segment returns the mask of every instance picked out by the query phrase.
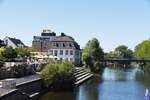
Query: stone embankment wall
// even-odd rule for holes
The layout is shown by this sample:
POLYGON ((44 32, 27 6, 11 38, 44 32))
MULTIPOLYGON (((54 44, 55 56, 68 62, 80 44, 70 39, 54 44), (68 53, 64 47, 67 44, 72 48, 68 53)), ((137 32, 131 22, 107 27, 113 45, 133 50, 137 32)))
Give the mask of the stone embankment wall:
MULTIPOLYGON (((17 85, 16 83, 16 89, 9 90, 9 92, 7 89, 5 93, 4 91, 5 91, 3 88, 3 93, 4 94, 0 94, 0 100, 35 100, 37 99, 40 92, 42 88, 42 82, 41 78, 40 78, 36 76, 37 77, 29 77, 33 79, 23 79, 25 80, 21 79, 19 80, 20 79, 16 80, 17 85), (23 82, 18 82, 21 81, 23 82)), ((1 93, 1 89, 0 92, 1 93)))

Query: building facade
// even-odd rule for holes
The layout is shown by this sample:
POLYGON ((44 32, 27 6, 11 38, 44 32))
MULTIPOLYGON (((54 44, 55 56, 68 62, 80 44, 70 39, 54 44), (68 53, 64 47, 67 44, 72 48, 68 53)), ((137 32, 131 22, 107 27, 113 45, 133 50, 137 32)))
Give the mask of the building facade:
POLYGON ((43 33, 42 31, 41 36, 34 36, 33 39, 32 43, 32 47, 38 51, 39 52, 47 52, 50 47, 50 45, 49 45, 52 40, 56 37, 56 33, 52 32, 50 31, 52 30, 43 30, 43 33))
POLYGON ((26 47, 23 42, 19 39, 9 37, 5 37, 4 40, 4 44, 8 47, 10 47, 10 45, 13 49, 18 48, 25 48, 26 47))
POLYGON ((55 60, 66 60, 74 62, 76 64, 80 64, 80 46, 78 44, 72 37, 68 36, 67 36, 63 33, 62 32, 60 36, 56 36, 56 33, 52 32, 49 30, 43 30, 43 33, 42 31, 41 36, 34 36, 33 38, 32 47, 38 51, 36 52, 40 52, 47 53, 47 55, 55 60))

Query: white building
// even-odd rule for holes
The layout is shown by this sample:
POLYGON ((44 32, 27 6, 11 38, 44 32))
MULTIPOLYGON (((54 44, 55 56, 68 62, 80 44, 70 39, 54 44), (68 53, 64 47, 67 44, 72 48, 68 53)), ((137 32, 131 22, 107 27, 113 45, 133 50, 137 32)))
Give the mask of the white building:
POLYGON ((11 46, 13 49, 18 48, 22 48, 26 47, 23 42, 19 39, 9 37, 5 37, 4 40, 4 44, 9 47, 11 46))
POLYGON ((43 52, 45 53, 46 51, 49 57, 54 59, 55 60, 68 60, 74 62, 76 64, 80 64, 80 55, 81 57, 80 50, 80 46, 78 44, 72 37, 68 36, 67 36, 63 33, 62 32, 60 36, 56 36, 56 33, 49 31, 43 31, 41 34, 41 36, 34 36, 34 39, 32 43, 32 47, 36 49, 39 52, 43 52))
POLYGON ((57 37, 53 40, 51 42, 51 48, 49 48, 48 53, 49 55, 53 55, 54 57, 58 57, 54 59, 58 59, 57 58, 60 60, 68 60, 74 62, 76 64, 80 64, 80 55, 81 57, 80 52, 80 46, 76 43, 72 37, 66 36, 60 36, 58 37, 57 37))

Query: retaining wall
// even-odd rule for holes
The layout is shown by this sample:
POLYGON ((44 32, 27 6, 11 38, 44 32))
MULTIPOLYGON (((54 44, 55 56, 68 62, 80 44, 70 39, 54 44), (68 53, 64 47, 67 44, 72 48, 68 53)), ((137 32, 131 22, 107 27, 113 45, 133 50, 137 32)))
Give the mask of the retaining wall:
POLYGON ((18 84, 17 83, 16 89, 15 89, 12 91, 8 92, 3 95, 0 96, 0 100, 32 100, 30 99, 35 100, 37 97, 38 99, 38 92, 39 94, 42 88, 42 80, 40 78, 36 78, 38 79, 35 79, 28 81, 18 84), (35 94, 37 95, 32 95, 35 94))

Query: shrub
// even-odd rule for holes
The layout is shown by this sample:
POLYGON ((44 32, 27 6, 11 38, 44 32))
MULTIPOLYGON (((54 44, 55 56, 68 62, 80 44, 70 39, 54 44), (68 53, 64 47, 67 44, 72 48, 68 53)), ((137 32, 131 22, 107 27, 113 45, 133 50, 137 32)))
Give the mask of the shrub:
POLYGON ((23 64, 21 65, 16 65, 12 67, 11 68, 9 72, 10 72, 10 77, 14 77, 17 78, 27 76, 32 74, 36 74, 35 73, 32 66, 31 65, 23 64))
POLYGON ((43 79, 46 87, 48 87, 54 89, 64 89, 72 87, 74 83, 74 65, 70 62, 66 61, 58 64, 49 64, 45 66, 45 67, 41 72, 41 76, 43 79))

